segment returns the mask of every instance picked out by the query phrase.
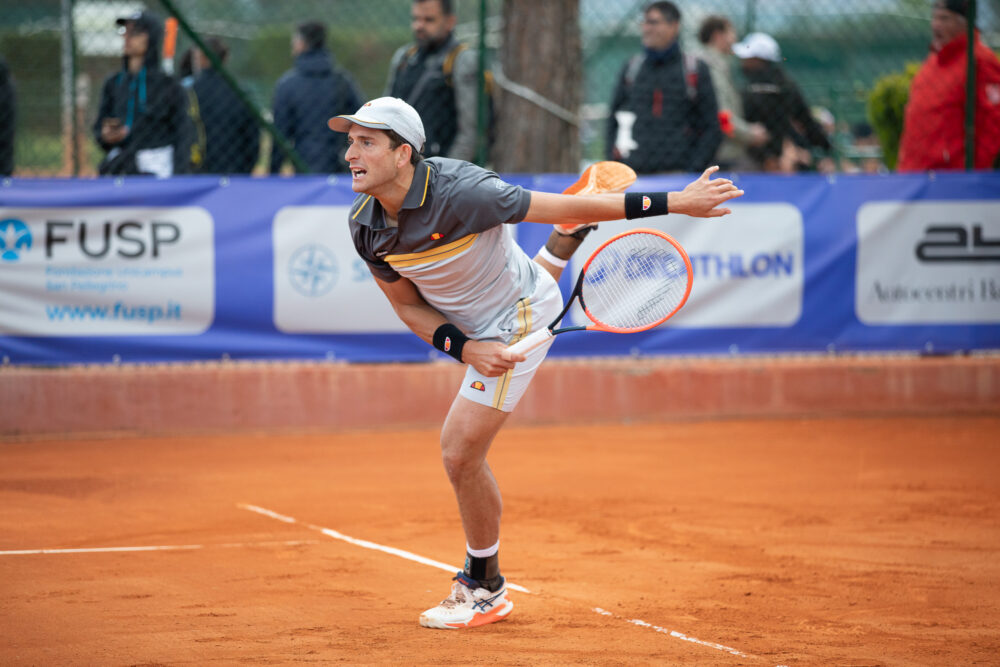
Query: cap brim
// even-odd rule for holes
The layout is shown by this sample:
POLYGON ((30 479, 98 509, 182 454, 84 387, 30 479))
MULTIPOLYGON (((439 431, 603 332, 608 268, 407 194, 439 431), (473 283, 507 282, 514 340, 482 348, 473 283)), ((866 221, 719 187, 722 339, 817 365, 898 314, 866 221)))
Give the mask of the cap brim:
POLYGON ((350 131, 351 125, 358 125, 372 129, 391 130, 390 126, 385 123, 369 120, 353 115, 341 115, 328 119, 328 127, 333 131, 346 133, 350 131))
POLYGON ((736 44, 732 48, 733 54, 739 58, 744 59, 752 57, 750 50, 746 45, 736 44))

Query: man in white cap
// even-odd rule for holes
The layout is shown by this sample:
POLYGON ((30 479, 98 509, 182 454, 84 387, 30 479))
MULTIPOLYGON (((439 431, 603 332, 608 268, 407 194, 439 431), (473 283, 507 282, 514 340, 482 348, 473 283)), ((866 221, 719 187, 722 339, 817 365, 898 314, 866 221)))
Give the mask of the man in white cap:
POLYGON ((764 144, 748 147, 748 153, 760 169, 771 172, 791 172, 809 169, 814 162, 811 150, 818 150, 821 155, 816 164, 821 171, 832 170, 833 164, 829 157, 832 146, 822 128, 814 118, 799 88, 781 67, 782 57, 778 43, 768 34, 758 32, 750 34, 732 47, 733 53, 740 58, 747 84, 743 94, 744 113, 746 121, 763 123, 770 137, 764 144))
MULTIPOLYGON (((348 134, 347 160, 356 197, 348 219, 354 244, 401 320, 419 337, 468 366, 466 374, 444 423, 441 438, 443 463, 456 495, 467 544, 465 569, 457 574, 449 597, 419 616, 421 626, 448 629, 479 626, 507 618, 513 606, 498 564, 501 495, 486 459, 492 441, 525 390, 548 350, 548 344, 509 359, 505 352, 510 343, 547 325, 561 310, 561 295, 550 272, 529 258, 513 240, 504 223, 533 222, 584 227, 597 222, 675 213, 712 218, 730 213, 722 204, 743 194, 727 179, 709 180, 717 167, 710 168, 681 192, 584 195, 562 195, 530 191, 506 183, 495 174, 465 161, 437 157, 425 159, 420 155, 425 139, 423 124, 415 110, 399 98, 383 97, 364 104, 355 114, 330 118, 330 129, 348 134)), ((568 260, 549 253, 550 264, 568 260)))

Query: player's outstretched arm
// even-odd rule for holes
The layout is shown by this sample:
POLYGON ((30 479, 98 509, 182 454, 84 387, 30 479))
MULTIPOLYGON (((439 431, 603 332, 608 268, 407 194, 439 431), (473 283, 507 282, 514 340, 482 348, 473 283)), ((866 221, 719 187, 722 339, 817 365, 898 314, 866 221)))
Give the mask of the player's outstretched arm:
MULTIPOLYGON (((566 195, 531 191, 531 204, 525 217, 527 221, 552 224, 579 224, 622 219, 626 217, 625 194, 566 195)), ((710 178, 719 168, 715 165, 705 170, 701 176, 689 184, 680 192, 667 192, 667 209, 669 213, 677 213, 697 217, 717 217, 729 214, 732 210, 722 207, 725 203, 745 193, 726 178, 710 178)))

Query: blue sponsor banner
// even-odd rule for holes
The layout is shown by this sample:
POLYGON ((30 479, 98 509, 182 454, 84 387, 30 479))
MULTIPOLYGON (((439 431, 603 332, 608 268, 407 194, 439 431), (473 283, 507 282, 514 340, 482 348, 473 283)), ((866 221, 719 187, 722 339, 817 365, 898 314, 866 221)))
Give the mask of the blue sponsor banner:
MULTIPOLYGON (((15 365, 241 359, 330 359, 363 362, 426 360, 443 356, 408 332, 395 316, 362 261, 354 254, 347 228, 347 212, 354 197, 347 179, 308 177, 270 179, 187 177, 171 179, 7 180, 0 189, 0 358, 15 365)), ((571 333, 557 338, 551 356, 739 354, 878 351, 956 352, 1000 348, 1000 173, 928 175, 738 176, 737 182, 746 192, 726 218, 703 220, 671 215, 641 221, 641 225, 620 221, 605 223, 586 240, 560 282, 565 295, 587 255, 616 231, 635 226, 655 227, 673 235, 690 253, 695 276, 691 299, 681 312, 657 330, 636 334, 571 333)), ((507 180, 531 189, 559 192, 575 179, 567 175, 509 176, 507 180)), ((548 238, 549 226, 524 223, 510 227, 531 256, 548 238)), ((641 177, 632 191, 681 190, 691 176, 641 177)), ((575 310, 567 317, 582 323, 584 315, 575 310)))

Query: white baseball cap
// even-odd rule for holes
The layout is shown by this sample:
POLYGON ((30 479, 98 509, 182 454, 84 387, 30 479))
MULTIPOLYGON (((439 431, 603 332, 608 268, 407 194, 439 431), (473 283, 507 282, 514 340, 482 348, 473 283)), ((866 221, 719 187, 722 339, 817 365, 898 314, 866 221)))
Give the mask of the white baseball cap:
POLYGON ((735 55, 741 59, 756 58, 774 62, 780 62, 782 58, 779 45, 774 38, 765 33, 756 32, 748 35, 740 42, 733 45, 732 50, 735 55))
POLYGON ((340 115, 329 119, 328 124, 331 130, 345 133, 349 131, 352 124, 375 129, 394 131, 419 151, 422 151, 425 140, 425 131, 419 115, 413 107, 401 99, 393 97, 381 97, 365 103, 354 115, 340 115))

